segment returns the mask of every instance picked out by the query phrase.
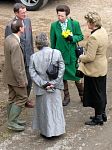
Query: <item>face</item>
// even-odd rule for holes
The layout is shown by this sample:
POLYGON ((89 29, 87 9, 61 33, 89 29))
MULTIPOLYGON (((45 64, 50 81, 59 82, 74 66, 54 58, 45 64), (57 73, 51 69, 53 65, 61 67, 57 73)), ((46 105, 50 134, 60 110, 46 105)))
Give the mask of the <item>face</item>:
POLYGON ((20 8, 18 13, 17 11, 15 14, 18 18, 22 20, 25 19, 27 11, 26 8, 22 8, 24 9, 20 8))
POLYGON ((95 26, 94 25, 94 24, 87 22, 88 29, 89 29, 93 30, 95 26))
POLYGON ((58 20, 63 23, 64 21, 65 23, 66 17, 67 19, 66 12, 64 12, 58 11, 57 16, 58 16, 58 20))

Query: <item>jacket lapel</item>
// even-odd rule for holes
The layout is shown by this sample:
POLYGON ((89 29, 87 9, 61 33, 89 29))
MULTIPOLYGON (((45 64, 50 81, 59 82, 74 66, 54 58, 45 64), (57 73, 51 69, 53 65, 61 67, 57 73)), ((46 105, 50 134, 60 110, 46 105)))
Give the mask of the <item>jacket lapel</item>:
POLYGON ((73 33, 72 26, 72 24, 71 19, 68 19, 67 28, 68 29, 73 33))

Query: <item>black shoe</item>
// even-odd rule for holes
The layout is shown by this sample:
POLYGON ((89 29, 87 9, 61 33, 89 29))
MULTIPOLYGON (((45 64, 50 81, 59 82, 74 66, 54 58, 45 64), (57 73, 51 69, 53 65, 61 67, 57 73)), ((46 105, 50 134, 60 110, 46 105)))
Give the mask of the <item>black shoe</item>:
POLYGON ((103 125, 102 113, 101 115, 97 115, 95 118, 90 121, 85 122, 85 125, 89 125, 93 126, 98 125, 103 125))
POLYGON ((85 125, 95 126, 96 125, 103 125, 103 121, 98 121, 93 120, 85 122, 85 125))
POLYGON ((90 119, 93 120, 95 119, 95 116, 90 116, 90 119))
MULTIPOLYGON (((103 121, 106 122, 107 122, 107 118, 106 113, 103 113, 102 116, 103 121)), ((95 116, 90 116, 90 119, 94 120, 95 118, 95 116)))
POLYGON ((62 103, 64 105, 62 106, 66 106, 70 103, 70 99, 64 99, 62 103))
POLYGON ((107 116, 105 112, 102 114, 102 118, 104 122, 107 122, 107 116))

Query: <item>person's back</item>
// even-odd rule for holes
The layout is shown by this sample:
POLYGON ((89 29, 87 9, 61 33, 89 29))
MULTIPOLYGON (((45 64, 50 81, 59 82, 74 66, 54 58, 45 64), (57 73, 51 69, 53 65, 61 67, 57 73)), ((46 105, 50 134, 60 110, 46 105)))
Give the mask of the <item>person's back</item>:
POLYGON ((63 76, 65 67, 63 59, 60 52, 58 50, 54 50, 48 47, 48 43, 46 34, 44 33, 40 33, 36 38, 36 47, 40 50, 31 56, 31 57, 29 69, 32 79, 35 84, 35 89, 36 99, 34 111, 35 111, 34 115, 33 124, 33 129, 39 129, 41 135, 45 135, 43 136, 46 137, 58 136, 65 133, 65 123, 63 111, 61 93, 61 89, 63 89, 63 76), (58 60, 59 69, 58 76, 56 79, 52 80, 51 81, 47 75, 46 71, 51 61, 52 53, 53 55, 52 63, 55 64, 56 64, 58 60), (62 86, 61 84, 62 82, 62 86), (41 123, 41 127, 40 125, 41 123))
MULTIPOLYGON (((24 77, 25 73, 25 68, 23 59, 23 55, 20 47, 18 39, 16 38, 14 34, 12 34, 10 35, 5 39, 4 44, 5 61, 5 71, 4 69, 5 73, 4 72, 5 83, 6 81, 8 85, 9 84, 17 86, 18 84, 15 73, 15 72, 17 68, 19 72, 20 71, 18 79, 19 78, 21 77, 21 73, 23 72, 22 76, 23 75, 24 77), (21 70, 20 66, 19 66, 21 63, 21 67, 24 69, 21 70), (19 57, 19 60, 16 58, 19 57), (13 58, 13 62, 12 64, 12 60, 13 58), (19 63, 17 62, 20 61, 19 63), (16 52, 16 56, 15 54, 16 52)), ((18 74, 17 75, 18 77, 18 74)), ((25 81, 25 78, 24 79, 25 81)))
POLYGON ((27 87, 26 89, 27 83, 27 79, 25 69, 24 61, 21 47, 20 46, 20 36, 24 31, 24 27, 22 21, 18 20, 16 20, 11 23, 11 28, 13 33, 6 38, 4 44, 5 63, 4 66, 4 75, 5 81, 7 84, 9 92, 9 96, 7 108, 8 120, 8 129, 10 129, 16 131, 23 131, 25 128, 23 124, 25 124, 25 121, 19 121, 18 118, 28 98, 27 97, 27 87))

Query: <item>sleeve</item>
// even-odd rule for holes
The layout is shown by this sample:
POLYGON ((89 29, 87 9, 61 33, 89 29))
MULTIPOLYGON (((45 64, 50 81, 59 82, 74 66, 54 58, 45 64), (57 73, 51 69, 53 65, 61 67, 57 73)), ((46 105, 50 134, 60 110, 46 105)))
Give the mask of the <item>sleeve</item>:
POLYGON ((9 25, 7 25, 5 29, 5 38, 11 34, 12 34, 11 26, 9 25))
POLYGON ((59 52, 59 60, 58 58, 59 65, 59 69, 58 78, 54 80, 53 80, 49 82, 55 86, 59 84, 63 78, 64 73, 65 69, 65 66, 64 61, 62 57, 61 52, 59 52))
POLYGON ((91 36, 88 41, 88 44, 87 49, 84 55, 80 55, 79 58, 81 61, 81 62, 86 63, 88 63, 94 61, 96 54, 97 49, 98 47, 98 43, 96 39, 94 38, 96 37, 91 36))
POLYGON ((44 87, 42 86, 44 85, 48 82, 46 81, 44 81, 39 75, 35 68, 35 63, 34 65, 33 56, 35 55, 31 55, 30 60, 29 68, 29 72, 33 82, 40 87, 44 87))
POLYGON ((24 62, 22 53, 20 48, 18 44, 17 46, 14 46, 12 51, 11 52, 11 59, 12 69, 15 77, 18 83, 18 85, 21 85, 21 83, 25 83, 25 77, 24 79, 26 72, 25 74, 24 62))
POLYGON ((54 49, 55 49, 56 45, 56 35, 55 30, 53 24, 51 24, 50 33, 50 38, 51 48, 54 49))
POLYGON ((32 27, 31 20, 29 18, 30 26, 31 36, 31 40, 32 52, 34 53, 33 40, 32 27))
POLYGON ((74 32, 75 32, 73 36, 73 43, 76 43, 82 40, 83 40, 84 37, 82 33, 80 25, 78 21, 73 21, 74 25, 74 32))

